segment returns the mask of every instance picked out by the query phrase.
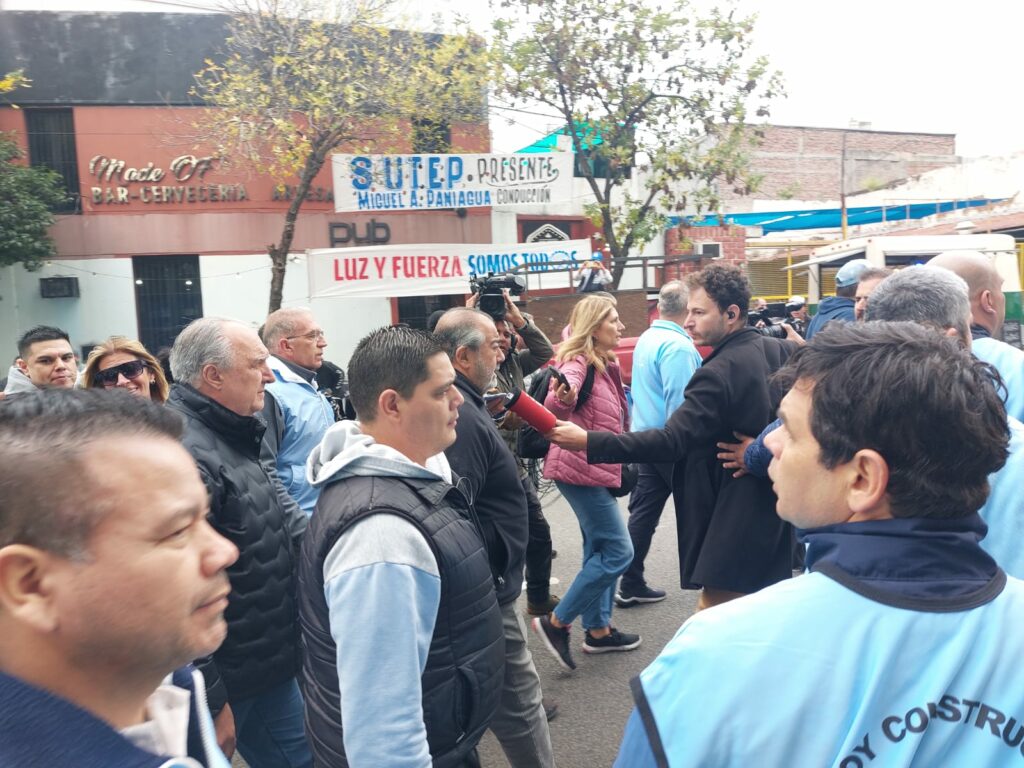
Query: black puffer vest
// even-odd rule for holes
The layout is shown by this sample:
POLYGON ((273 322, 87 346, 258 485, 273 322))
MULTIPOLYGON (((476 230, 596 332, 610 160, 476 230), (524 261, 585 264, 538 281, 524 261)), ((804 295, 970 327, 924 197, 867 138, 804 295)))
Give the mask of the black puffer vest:
MULTIPOLYGON (((343 532, 359 520, 374 514, 395 514, 411 522, 424 534, 437 561, 441 582, 441 598, 422 683, 423 712, 429 748, 435 768, 460 765, 480 739, 498 705, 503 682, 504 644, 501 615, 496 600, 487 554, 462 493, 446 482, 412 478, 350 477, 325 486, 303 543, 299 574, 299 594, 302 640, 305 656, 300 680, 306 704, 307 728, 316 766, 347 767, 344 751, 335 644, 332 638, 323 582, 323 562, 343 532)), ((394 632, 402 632, 402 616, 394 616, 394 632)))
MULTIPOLYGON (((296 591, 296 553, 290 537, 284 510, 272 481, 260 462, 260 443, 266 425, 260 418, 239 416, 184 384, 174 384, 167 405, 185 417, 183 443, 196 462, 209 492, 211 525, 239 548, 239 558, 227 571, 232 588, 225 616, 229 628, 226 640, 214 654, 215 670, 199 664, 212 689, 222 680, 230 700, 240 700, 262 693, 294 677, 299 668, 296 591)), ((211 707, 217 704, 217 691, 211 690, 211 707)))

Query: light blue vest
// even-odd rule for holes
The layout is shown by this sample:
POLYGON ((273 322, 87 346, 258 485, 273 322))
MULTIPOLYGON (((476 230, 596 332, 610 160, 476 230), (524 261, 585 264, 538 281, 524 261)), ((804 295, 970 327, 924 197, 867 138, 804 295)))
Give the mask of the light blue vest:
POLYGON ((320 490, 310 486, 305 477, 306 460, 311 452, 320 442, 329 427, 334 424, 334 413, 326 398, 310 383, 294 372, 278 359, 270 357, 268 361, 276 380, 266 385, 266 389, 271 392, 282 414, 284 427, 278 450, 276 467, 280 480, 288 492, 307 515, 312 515, 320 490))
POLYGON ((975 768, 1024 765, 1024 583, 1010 577, 1002 593, 988 603, 969 610, 947 613, 922 612, 887 606, 861 596, 819 573, 810 573, 696 615, 686 622, 658 657, 638 678, 643 694, 628 727, 616 767, 662 764, 636 735, 641 719, 655 726, 669 765, 730 767, 771 766, 877 768, 960 766, 975 768))
POLYGON ((972 340, 972 353, 979 359, 990 364, 998 370, 1006 386, 1006 408, 1008 415, 1024 422, 1024 352, 1004 342, 990 338, 979 338, 972 340))
POLYGON ((988 533, 979 544, 1010 575, 1024 580, 1024 424, 1011 416, 1008 420, 1011 436, 1007 461, 1001 469, 989 476, 990 493, 979 514, 988 526, 988 533))

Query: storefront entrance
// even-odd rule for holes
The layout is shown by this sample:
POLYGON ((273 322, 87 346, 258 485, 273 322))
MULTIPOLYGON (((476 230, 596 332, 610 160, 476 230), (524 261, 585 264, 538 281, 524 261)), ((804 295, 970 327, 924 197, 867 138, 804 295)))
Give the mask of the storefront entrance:
POLYGON ((149 256, 133 257, 133 267, 139 331, 139 338, 149 351, 155 355, 162 347, 170 347, 180 331, 193 320, 203 316, 198 255, 176 255, 172 256, 149 256))

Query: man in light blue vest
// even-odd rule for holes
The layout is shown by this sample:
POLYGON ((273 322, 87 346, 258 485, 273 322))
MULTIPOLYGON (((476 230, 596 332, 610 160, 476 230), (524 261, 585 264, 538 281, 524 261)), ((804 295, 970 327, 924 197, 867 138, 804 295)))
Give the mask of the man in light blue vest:
POLYGON ((323 350, 327 345, 324 334, 309 309, 289 308, 271 312, 263 329, 263 339, 271 354, 268 363, 276 380, 266 385, 263 415, 268 424, 263 443, 263 459, 274 466, 282 484, 301 509, 309 516, 313 511, 320 492, 307 481, 305 468, 308 456, 319 443, 334 420, 333 408, 317 388, 316 373, 323 363, 323 350))
POLYGON ((1024 691, 1018 666, 1024 650, 1024 582, 1008 576, 978 544, 987 529, 977 512, 988 492, 987 477, 1005 462, 1009 437, 1005 411, 987 367, 972 357, 958 340, 911 322, 832 323, 791 358, 778 383, 791 387, 779 410, 784 425, 767 436, 778 515, 794 525, 807 548, 807 574, 694 615, 632 686, 637 705, 628 723, 616 766, 938 766, 1006 766, 1019 764, 1024 756, 1024 691))
MULTIPOLYGON (((680 280, 674 280, 665 284, 659 292, 658 307, 659 317, 638 339, 633 355, 631 431, 640 431, 664 427, 668 417, 683 403, 685 390, 693 374, 701 364, 701 358, 689 335, 682 327, 687 312, 688 290, 680 280)), ((666 591, 647 585, 644 575, 644 563, 665 504, 672 491, 673 462, 658 464, 640 463, 638 483, 630 495, 628 528, 634 551, 633 561, 622 576, 615 597, 616 604, 625 607, 665 600, 666 591)))
MULTIPOLYGON (((904 269, 882 282, 871 297, 867 313, 868 321, 913 321, 936 329, 955 338, 984 362, 990 362, 976 353, 977 342, 972 340, 972 310, 968 297, 970 288, 966 281, 947 269, 934 267, 930 261, 928 265, 904 269)), ((1003 467, 989 478, 989 496, 979 512, 988 528, 988 533, 981 545, 1009 575, 1024 579, 1024 506, 1020 491, 1024 475, 1024 424, 1008 414, 1010 437, 1009 456, 1003 467)))
POLYGON ((999 340, 1005 317, 1005 298, 1002 287, 1003 279, 997 271, 991 258, 977 251, 953 251, 940 254, 929 261, 929 266, 941 266, 959 275, 967 283, 971 309, 971 324, 972 350, 976 357, 993 365, 999 372, 1006 388, 1006 406, 1008 414, 1024 422, 1024 351, 999 340))

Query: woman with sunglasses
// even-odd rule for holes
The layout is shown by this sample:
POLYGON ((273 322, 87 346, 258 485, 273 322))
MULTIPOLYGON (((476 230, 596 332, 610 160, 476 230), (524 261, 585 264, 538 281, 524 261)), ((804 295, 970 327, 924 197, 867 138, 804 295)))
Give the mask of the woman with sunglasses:
POLYGON ((82 388, 123 388, 132 394, 150 399, 161 404, 166 400, 169 387, 159 362, 148 352, 140 342, 119 336, 114 336, 93 348, 88 357, 81 384, 82 388))

